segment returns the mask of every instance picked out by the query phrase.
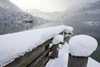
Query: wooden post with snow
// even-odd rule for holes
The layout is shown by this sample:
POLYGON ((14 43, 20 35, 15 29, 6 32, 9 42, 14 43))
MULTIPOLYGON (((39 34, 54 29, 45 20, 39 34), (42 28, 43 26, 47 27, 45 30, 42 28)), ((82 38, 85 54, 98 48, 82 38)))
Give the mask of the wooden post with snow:
POLYGON ((68 67, 87 67, 88 57, 84 57, 76 56, 71 56, 71 54, 69 54, 68 67))
POLYGON ((58 56, 59 50, 58 52, 59 48, 59 44, 61 44, 65 41, 62 40, 64 40, 64 36, 62 35, 55 35, 52 41, 51 50, 52 54, 51 52, 51 58, 53 59, 58 58, 58 56))
POLYGON ((68 66, 66 67, 87 67, 88 59, 89 56, 96 50, 97 46, 98 45, 96 40, 92 37, 87 35, 77 35, 73 37, 69 40, 69 53, 68 66))

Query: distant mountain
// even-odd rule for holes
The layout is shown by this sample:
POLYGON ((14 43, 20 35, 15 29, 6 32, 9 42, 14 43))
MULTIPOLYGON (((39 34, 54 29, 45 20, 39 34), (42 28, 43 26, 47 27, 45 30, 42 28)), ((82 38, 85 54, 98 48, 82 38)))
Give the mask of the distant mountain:
POLYGON ((9 33, 21 31, 33 28, 34 26, 42 24, 48 21, 37 17, 36 17, 24 12, 18 7, 12 3, 8 0, 0 0, 0 34, 4 34, 9 33))
POLYGON ((60 21, 60 17, 62 13, 63 12, 43 12, 36 9, 27 9, 25 12, 29 13, 34 16, 42 18, 46 20, 53 21, 60 21))
POLYGON ((100 1, 97 1, 99 2, 85 4, 80 5, 76 5, 73 7, 71 7, 65 11, 64 12, 61 17, 63 21, 68 22, 87 22, 91 21, 100 22, 100 1))

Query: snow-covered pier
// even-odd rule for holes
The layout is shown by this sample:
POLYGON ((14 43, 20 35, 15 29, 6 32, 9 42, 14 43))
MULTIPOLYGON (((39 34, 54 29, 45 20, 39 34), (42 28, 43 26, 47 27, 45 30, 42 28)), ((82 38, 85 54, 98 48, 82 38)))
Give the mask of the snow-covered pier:
MULTIPOLYGON (((44 28, 35 30, 25 31, 11 34, 1 35, 0 38, 0 57, 1 55, 0 60, 0 66, 2 67, 6 65, 8 66, 6 67, 24 67, 28 65, 36 58, 46 50, 47 50, 48 46, 50 43, 52 38, 60 33, 64 32, 68 33, 72 33, 73 29, 72 27, 68 26, 60 25, 62 26, 52 27, 44 28)), ((47 53, 49 52, 48 50, 47 53)), ((67 34, 66 36, 68 36, 67 34)), ((42 59, 41 57, 40 59, 42 59)))
MULTIPOLYGON (((51 27, 39 29, 27 31, 20 32, 11 34, 1 35, 0 38, 0 67, 6 66, 7 67, 44 67, 42 66, 51 67, 67 67, 68 59, 68 54, 70 53, 69 50, 69 46, 67 42, 64 41, 68 41, 71 36, 73 29, 72 27, 68 26, 60 25, 62 26, 51 27), (51 58, 53 59, 50 59, 51 58)), ((94 63, 95 63, 94 65, 95 67, 99 67, 100 64, 94 60, 90 58, 88 63, 88 67, 92 67, 91 64, 94 63), (92 62, 89 61, 92 60, 92 62)), ((72 51, 71 53, 73 54, 72 51)), ((70 42, 69 43, 70 45, 70 42)))

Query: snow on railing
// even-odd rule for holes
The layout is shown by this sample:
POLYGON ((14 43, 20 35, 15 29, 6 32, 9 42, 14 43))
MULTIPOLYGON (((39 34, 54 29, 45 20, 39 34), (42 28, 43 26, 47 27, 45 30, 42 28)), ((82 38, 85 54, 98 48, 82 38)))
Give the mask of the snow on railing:
POLYGON ((75 36, 70 39, 73 29, 72 27, 61 25, 62 26, 52 27, 44 28, 40 29, 27 31, 16 33, 11 34, 3 35, 0 36, 0 67, 6 66, 7 67, 36 67, 43 67, 47 63, 49 59, 53 59, 58 58, 59 48, 60 50, 65 42, 66 40, 69 44, 69 54, 68 67, 87 67, 87 64, 88 58, 92 52, 96 50, 97 46, 97 42, 93 37, 86 35, 79 35, 75 36))
MULTIPOLYGON (((62 26, 51 27, 45 28, 34 30, 26 31, 17 33, 2 35, 0 37, 0 57, 1 55, 0 60, 0 65, 1 67, 6 65, 12 62, 13 61, 17 59, 15 58, 19 58, 23 56, 27 53, 32 51, 34 49, 38 47, 36 46, 42 45, 46 41, 52 38, 62 32, 65 32, 66 34, 68 33, 72 33, 73 29, 72 27, 68 26, 60 25, 62 26)), ((25 60, 27 60, 26 58, 25 60)), ((15 66, 17 67, 17 65, 15 66)))

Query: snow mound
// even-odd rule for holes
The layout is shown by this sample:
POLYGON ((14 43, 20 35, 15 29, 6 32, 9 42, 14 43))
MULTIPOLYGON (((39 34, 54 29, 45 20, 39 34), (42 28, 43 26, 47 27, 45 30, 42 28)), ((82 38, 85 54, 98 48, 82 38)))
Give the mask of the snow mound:
POLYGON ((57 44, 61 42, 65 42, 63 41, 64 37, 63 35, 55 35, 52 41, 53 44, 57 44))
MULTIPOLYGON (((59 54, 58 55, 59 57, 55 59, 50 59, 48 63, 47 63, 45 67, 67 67, 68 63, 69 50, 69 46, 65 41, 65 44, 64 44, 62 49, 59 50, 59 54)), ((89 57, 87 67, 100 67, 100 63, 89 57)))
POLYGON ((71 55, 78 56, 90 56, 90 54, 92 54, 96 49, 98 45, 97 41, 95 41, 97 40, 92 37, 87 35, 77 35, 73 37, 69 40, 69 52, 71 55))

